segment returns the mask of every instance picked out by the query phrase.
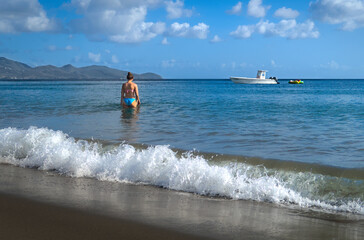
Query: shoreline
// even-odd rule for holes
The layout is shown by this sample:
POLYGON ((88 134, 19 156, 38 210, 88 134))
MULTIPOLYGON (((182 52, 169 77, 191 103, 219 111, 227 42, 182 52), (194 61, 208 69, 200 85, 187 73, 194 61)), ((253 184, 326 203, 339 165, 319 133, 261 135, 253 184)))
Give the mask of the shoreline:
POLYGON ((0 226, 6 226, 3 234, 8 239, 48 239, 55 236, 51 239, 158 239, 241 239, 242 235, 246 240, 285 239, 360 239, 364 237, 364 220, 362 216, 348 215, 339 215, 309 211, 298 208, 290 208, 270 203, 263 203, 251 201, 204 197, 194 194, 141 185, 103 181, 90 178, 73 178, 59 175, 55 172, 43 171, 0 164, 0 226))
POLYGON ((4 239, 14 239, 45 240, 52 239, 56 240, 71 239, 86 239, 90 240, 97 239, 107 239, 111 240, 116 239, 172 239, 179 240, 186 239, 199 240, 210 238, 201 237, 161 228, 127 220, 119 219, 70 208, 47 204, 15 196, 0 193, 0 216, 1 234, 4 239))

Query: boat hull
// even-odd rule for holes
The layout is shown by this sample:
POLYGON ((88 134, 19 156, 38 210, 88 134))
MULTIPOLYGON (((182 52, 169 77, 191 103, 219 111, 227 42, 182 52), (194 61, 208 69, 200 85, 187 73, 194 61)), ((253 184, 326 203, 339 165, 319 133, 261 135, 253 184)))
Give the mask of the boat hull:
POLYGON ((278 84, 278 82, 276 80, 272 79, 264 79, 254 78, 236 77, 230 77, 230 80, 234 82, 234 83, 245 84, 278 84))

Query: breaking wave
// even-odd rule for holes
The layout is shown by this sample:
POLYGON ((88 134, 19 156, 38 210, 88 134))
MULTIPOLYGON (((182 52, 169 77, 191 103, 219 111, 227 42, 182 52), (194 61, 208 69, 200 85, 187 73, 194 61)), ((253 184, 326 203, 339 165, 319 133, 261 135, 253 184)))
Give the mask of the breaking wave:
POLYGON ((5 163, 23 167, 37 168, 41 170, 52 170, 64 175, 75 177, 89 177, 104 181, 126 182, 159 186, 164 188, 193 193, 207 196, 270 202, 287 205, 292 205, 325 211, 348 212, 364 215, 364 188, 363 179, 353 179, 330 176, 309 172, 300 172, 266 168, 261 165, 257 166, 233 161, 215 162, 190 152, 179 154, 166 146, 152 146, 145 149, 136 148, 124 143, 117 146, 104 145, 93 141, 77 140, 60 131, 55 131, 44 128, 32 127, 26 130, 21 130, 14 128, 0 129, 0 163, 5 163))

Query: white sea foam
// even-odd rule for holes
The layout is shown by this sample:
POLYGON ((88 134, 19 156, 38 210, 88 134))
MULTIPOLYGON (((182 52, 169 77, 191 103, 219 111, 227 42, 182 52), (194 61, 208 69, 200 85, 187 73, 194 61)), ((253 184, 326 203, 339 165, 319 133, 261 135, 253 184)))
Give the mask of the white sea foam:
POLYGON ((44 128, 31 127, 27 130, 20 130, 13 128, 0 129, 0 163, 6 163, 24 167, 35 167, 41 170, 55 170, 61 174, 74 177, 90 177, 105 181, 115 181, 148 184, 176 190, 211 196, 220 196, 235 199, 246 199, 258 201, 265 201, 284 204, 292 204, 309 208, 313 207, 325 210, 350 212, 364 215, 364 210, 362 194, 357 198, 353 197, 346 198, 332 194, 320 194, 320 184, 330 180, 321 175, 309 173, 302 173, 268 170, 261 166, 255 166, 239 163, 227 163, 223 165, 212 164, 201 156, 197 156, 190 153, 186 153, 179 156, 167 146, 156 146, 145 149, 137 149, 127 144, 122 144, 114 148, 105 148, 101 144, 93 143, 82 140, 76 140, 59 131, 55 131, 44 128))

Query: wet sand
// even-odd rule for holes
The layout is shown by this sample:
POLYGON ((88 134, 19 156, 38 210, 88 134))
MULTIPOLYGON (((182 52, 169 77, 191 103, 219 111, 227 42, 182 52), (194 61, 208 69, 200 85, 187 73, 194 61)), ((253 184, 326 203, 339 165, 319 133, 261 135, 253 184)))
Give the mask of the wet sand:
POLYGON ((1 237, 3 239, 21 240, 26 239, 33 240, 47 240, 52 239, 56 240, 73 239, 86 239, 90 240, 103 239, 107 239, 111 240, 116 239, 173 239, 177 240, 188 239, 209 239, 190 235, 174 231, 125 220, 108 217, 87 212, 33 201, 31 200, 8 195, 0 194, 0 215, 1 237))
POLYGON ((7 239, 146 239, 198 239, 203 237, 219 239, 364 239, 364 217, 359 215, 333 214, 305 210, 298 208, 292 209, 269 203, 260 203, 248 201, 204 197, 192 194, 173 191, 155 187, 112 182, 104 182, 86 178, 72 178, 59 175, 55 173, 23 168, 0 164, 0 223, 2 234, 7 239))

